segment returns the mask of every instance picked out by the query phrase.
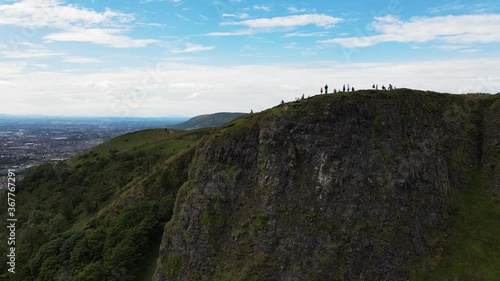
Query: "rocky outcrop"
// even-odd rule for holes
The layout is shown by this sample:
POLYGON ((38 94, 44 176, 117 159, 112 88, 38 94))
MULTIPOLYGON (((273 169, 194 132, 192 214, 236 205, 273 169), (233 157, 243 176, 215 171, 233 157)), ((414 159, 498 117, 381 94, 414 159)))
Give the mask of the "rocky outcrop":
POLYGON ((419 260, 439 253, 451 209, 450 198, 452 190, 463 190, 470 174, 483 164, 489 167, 484 176, 498 189, 499 129, 499 96, 475 95, 462 96, 403 90, 386 92, 364 91, 347 94, 325 95, 290 104, 290 108, 276 107, 262 113, 244 116, 216 131, 198 146, 190 165, 188 178, 179 191, 172 220, 166 225, 154 280, 407 280, 413 267, 419 260))

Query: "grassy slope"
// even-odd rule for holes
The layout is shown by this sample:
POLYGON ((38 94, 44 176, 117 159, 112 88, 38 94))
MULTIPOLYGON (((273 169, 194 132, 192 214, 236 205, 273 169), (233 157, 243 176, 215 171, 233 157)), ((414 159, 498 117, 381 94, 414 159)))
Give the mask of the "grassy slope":
POLYGON ((428 267, 436 267, 429 272, 416 274, 415 280, 425 281, 430 280, 442 281, 463 280, 500 280, 500 205, 498 200, 493 197, 491 193, 485 190, 480 181, 479 172, 472 179, 468 187, 463 193, 455 192, 453 197, 456 208, 452 220, 442 256, 435 259, 426 261, 428 267))
POLYGON ((110 152, 123 153, 150 153, 155 152, 170 156, 175 154, 182 149, 188 147, 199 139, 200 133, 204 134, 204 130, 198 131, 188 132, 166 129, 150 129, 126 134, 112 139, 101 144, 87 151, 81 153, 67 160, 66 163, 73 167, 86 162, 86 155, 93 153, 92 157, 101 156, 107 156, 110 152))
MULTIPOLYGON (((100 224, 105 218, 107 222, 101 224, 99 229, 106 229, 106 225, 112 225, 114 218, 101 217, 100 212, 112 205, 119 215, 121 209, 126 208, 126 203, 115 208, 115 201, 122 200, 123 194, 135 188, 146 178, 165 174, 165 162, 194 145, 208 130, 199 130, 186 132, 161 129, 141 131, 120 136, 73 157, 62 163, 56 165, 47 164, 37 169, 19 186, 19 190, 24 190, 17 195, 19 206, 23 206, 18 215, 19 225, 24 224, 18 231, 21 255, 24 261, 18 270, 17 277, 28 280, 30 260, 34 257, 40 247, 45 243, 53 240, 56 234, 66 230, 74 232, 83 232, 93 228, 90 224, 100 224), (57 214, 62 214, 65 204, 72 209, 71 214, 63 216, 58 223, 58 232, 53 231, 55 224, 52 220, 57 214), (31 236, 38 237, 29 250, 23 246, 31 236), (91 201, 95 208, 90 210, 84 202, 91 201), (33 220, 33 213, 35 209, 38 214, 37 221, 33 220), (101 197, 103 193, 108 195, 98 200, 92 198, 101 197)), ((150 271, 140 273, 142 281, 147 276, 151 277, 157 253, 158 244, 161 238, 161 233, 151 236, 153 246, 145 254, 142 269, 150 271)), ((161 190, 163 181, 151 183, 151 188, 161 190)), ((166 195, 176 190, 171 188, 162 192, 166 195)), ((158 215, 158 219, 164 220, 168 214, 158 215)), ((0 236, 3 241, 6 233, 1 229, 0 236)), ((161 196, 152 199, 160 203, 161 196)), ((4 214, 5 209, 1 209, 0 214, 4 214)))

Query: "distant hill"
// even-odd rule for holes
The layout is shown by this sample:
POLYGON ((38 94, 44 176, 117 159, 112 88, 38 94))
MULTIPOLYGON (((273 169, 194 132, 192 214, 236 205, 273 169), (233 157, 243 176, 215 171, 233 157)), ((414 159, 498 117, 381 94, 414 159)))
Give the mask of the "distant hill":
POLYGON ((205 128, 216 127, 222 125, 231 121, 245 114, 246 113, 237 113, 221 112, 219 113, 210 114, 204 115, 200 115, 192 118, 185 122, 172 126, 170 128, 186 130, 205 128))

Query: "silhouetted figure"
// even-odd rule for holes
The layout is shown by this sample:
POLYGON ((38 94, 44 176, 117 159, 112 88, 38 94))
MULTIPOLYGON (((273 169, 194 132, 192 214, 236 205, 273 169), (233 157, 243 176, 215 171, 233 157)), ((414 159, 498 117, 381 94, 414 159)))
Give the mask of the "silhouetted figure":
POLYGON ((345 92, 345 83, 343 86, 343 92, 345 92))
POLYGON ((304 98, 304 93, 301 98, 303 101, 305 97, 304 98))
POLYGON ((372 87, 372 89, 375 89, 375 84, 373 84, 372 87))
POLYGON ((383 84, 382 86, 382 90, 386 90, 385 86, 383 84))
POLYGON ((353 86, 352 88, 352 92, 356 91, 355 90, 353 86))
POLYGON ((324 88, 325 88, 325 94, 328 94, 328 85, 326 84, 324 88))
POLYGON ((378 84, 376 84, 376 90, 378 90, 378 84))
POLYGON ((323 92, 323 88, 320 88, 320 94, 324 93, 323 92))
POLYGON ((394 89, 393 88, 392 84, 389 84, 389 88, 388 86, 389 90, 390 90, 394 89))
POLYGON ((253 111, 252 108, 250 114, 253 114, 253 111))
POLYGON ((335 87, 334 89, 334 93, 337 93, 337 91, 335 87))
POLYGON ((283 105, 284 104, 284 100, 281 100, 281 103, 279 104, 283 105))

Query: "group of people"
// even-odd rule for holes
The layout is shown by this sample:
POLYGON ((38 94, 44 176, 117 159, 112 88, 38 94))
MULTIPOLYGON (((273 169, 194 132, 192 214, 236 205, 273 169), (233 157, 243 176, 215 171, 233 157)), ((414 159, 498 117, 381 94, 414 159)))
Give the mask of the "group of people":
MULTIPOLYGON (((387 89, 383 84, 381 88, 383 90, 392 90, 397 88, 395 87, 391 84, 390 83, 387 89)), ((372 87, 372 89, 378 90, 378 84, 373 84, 372 87)))
MULTIPOLYGON (((341 90, 337 90, 335 87, 332 92, 332 93, 343 92, 354 92, 355 88, 352 86, 344 84, 341 90)), ((328 90, 329 88, 327 83, 325 86, 320 88, 320 94, 324 94, 322 93, 328 94, 328 90)), ((392 90, 397 88, 392 85, 391 83, 387 88, 383 85, 382 85, 381 89, 384 90, 392 90)), ((295 99, 295 102, 299 102, 300 100, 304 100, 305 98, 304 94, 300 97, 295 99)), ((372 89, 376 90, 380 89, 378 84, 373 84, 372 89)), ((282 99, 280 104, 285 106, 285 109, 288 109, 288 106, 282 99)), ((310 97, 309 95, 308 98, 310 97)))
MULTIPOLYGON (((347 89, 345 83, 342 88, 342 92, 348 92, 352 91, 353 93, 355 90, 355 88, 354 87, 350 87, 348 83, 347 85, 347 89)), ((328 86, 327 83, 324 87, 320 88, 320 94, 323 94, 323 88, 325 94, 328 94, 328 86)), ((340 88, 338 91, 336 88, 334 88, 333 93, 335 93, 340 92, 340 88)))

